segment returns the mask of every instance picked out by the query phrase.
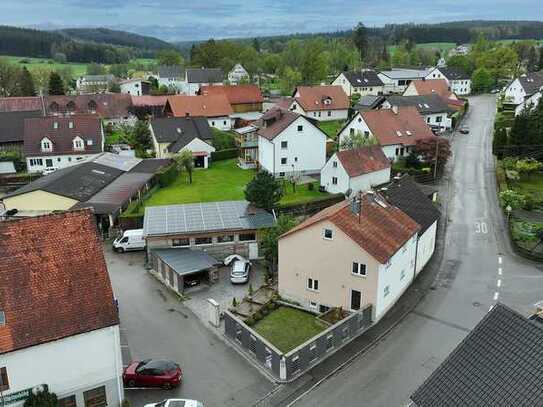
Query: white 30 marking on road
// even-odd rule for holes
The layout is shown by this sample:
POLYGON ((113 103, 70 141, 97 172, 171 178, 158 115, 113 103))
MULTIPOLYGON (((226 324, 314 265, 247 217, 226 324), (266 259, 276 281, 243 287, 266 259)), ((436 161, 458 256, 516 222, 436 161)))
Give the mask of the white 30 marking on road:
POLYGON ((496 292, 494 294, 494 301, 497 301, 499 296, 499 294, 500 293, 496 292))
POLYGON ((503 261, 501 256, 499 256, 498 259, 498 263, 501 264, 502 264, 502 260, 503 261))
POLYGON ((475 230, 477 234, 487 234, 488 232, 488 228, 486 222, 476 222, 475 225, 475 230))
POLYGON ((503 272, 503 270, 500 266, 500 268, 498 268, 498 274, 501 276, 503 272))
POLYGON ((501 279, 498 279, 497 282, 497 286, 498 288, 501 287, 501 281, 502 283, 501 279))

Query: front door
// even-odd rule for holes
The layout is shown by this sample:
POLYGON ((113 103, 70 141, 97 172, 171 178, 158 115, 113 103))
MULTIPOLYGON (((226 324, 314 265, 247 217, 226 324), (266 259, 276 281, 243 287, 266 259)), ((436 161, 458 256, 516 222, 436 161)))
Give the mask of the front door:
POLYGON ((351 309, 354 310, 360 310, 361 304, 361 292, 356 290, 351 290, 351 309))

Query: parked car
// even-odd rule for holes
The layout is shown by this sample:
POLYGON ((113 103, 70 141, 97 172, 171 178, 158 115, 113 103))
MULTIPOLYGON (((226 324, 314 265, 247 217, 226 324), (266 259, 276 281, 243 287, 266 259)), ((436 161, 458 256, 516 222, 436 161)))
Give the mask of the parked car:
POLYGON ((157 403, 146 404, 144 407, 204 407, 202 403, 198 401, 194 400, 184 399, 167 399, 157 403))
POLYGON ((236 260, 232 265, 230 276, 231 283, 236 284, 243 284, 248 282, 249 278, 249 274, 251 266, 250 262, 246 260, 236 260))
POLYGON ((52 167, 48 168, 47 168, 42 171, 42 175, 47 175, 51 174, 57 170, 56 168, 52 167))
POLYGON ((178 385, 182 379, 182 371, 177 363, 167 360, 148 359, 143 361, 137 361, 133 362, 126 367, 123 372, 123 383, 129 387, 161 387, 165 389, 169 389, 178 385))
POLYGON ((113 245, 113 249, 118 252, 123 252, 135 250, 144 250, 146 246, 145 239, 143 235, 143 229, 135 229, 133 230, 127 230, 114 240, 113 245))
POLYGON ((187 288, 193 287, 199 285, 201 281, 201 276, 197 275, 189 275, 184 277, 183 282, 184 287, 187 288))
POLYGON ((464 126, 460 128, 459 131, 462 134, 469 134, 470 132, 469 128, 470 127, 464 126))

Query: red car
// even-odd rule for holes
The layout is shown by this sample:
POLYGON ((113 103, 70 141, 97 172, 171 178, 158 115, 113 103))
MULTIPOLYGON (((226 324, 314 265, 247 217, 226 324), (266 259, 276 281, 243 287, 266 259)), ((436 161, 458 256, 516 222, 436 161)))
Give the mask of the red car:
POLYGON ((123 370, 123 381, 126 386, 131 387, 161 387, 165 389, 169 389, 176 386, 181 382, 182 376, 182 371, 178 364, 174 362, 166 360, 155 360, 150 359, 139 362, 133 362, 123 370))

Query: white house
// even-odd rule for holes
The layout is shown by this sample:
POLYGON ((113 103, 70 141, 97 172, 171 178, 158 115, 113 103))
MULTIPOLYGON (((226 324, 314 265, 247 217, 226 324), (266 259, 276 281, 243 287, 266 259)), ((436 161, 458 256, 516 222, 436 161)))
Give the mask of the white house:
POLYGON ((345 150, 335 153, 328 161, 321 172, 321 184, 329 193, 356 193, 362 191, 368 191, 374 186, 384 184, 390 180, 391 166, 391 162, 384 154, 380 146, 374 145, 351 150, 345 150))
POLYGON ((348 97, 341 86, 298 86, 293 95, 294 99, 290 107, 290 110, 316 120, 323 121, 346 120, 348 116, 348 111, 350 104, 348 97))
POLYGON ((215 85, 219 86, 224 84, 224 74, 221 68, 196 68, 194 69, 187 69, 185 77, 186 86, 184 94, 189 95, 197 95, 199 91, 201 86, 206 86, 215 85))
POLYGON ((387 201, 401 210, 418 223, 421 227, 418 233, 417 242, 417 248, 415 274, 417 274, 423 269, 434 254, 436 244, 438 223, 440 216, 440 212, 429 197, 423 192, 410 176, 404 176, 402 177, 397 177, 379 191, 387 201))
POLYGON ((238 63, 232 69, 228 74, 228 80, 230 84, 235 85, 240 84, 240 82, 247 82, 250 80, 250 76, 248 72, 242 65, 238 63))
POLYGON ((92 159, 104 151, 104 141, 103 128, 99 117, 92 115, 75 115, 64 117, 47 117, 27 119, 24 124, 24 150, 28 172, 34 172, 51 171, 66 167, 92 159))
POLYGON ((158 67, 156 74, 157 79, 159 87, 166 87, 170 90, 177 94, 185 92, 186 88, 185 73, 181 66, 177 65, 163 65, 158 67))
POLYGON ((339 133, 340 146, 347 137, 354 135, 359 132, 368 138, 375 138, 389 159, 394 160, 405 157, 411 153, 418 140, 428 139, 435 137, 425 120, 418 112, 416 108, 412 106, 399 107, 394 106, 390 109, 386 109, 358 112, 339 133))
POLYGON ((415 69, 394 69, 386 71, 380 71, 378 74, 379 79, 384 83, 384 94, 403 93, 412 81, 422 79, 426 77, 429 71, 426 69, 421 70, 415 69))
POLYGON ((150 95, 150 86, 151 88, 150 82, 142 79, 130 79, 120 83, 121 93, 136 96, 150 95))
POLYGON ((209 125, 206 119, 201 117, 169 117, 150 120, 149 127, 156 157, 157 158, 171 158, 183 150, 188 150, 192 152, 195 162, 195 167, 200 168, 208 168, 211 153, 217 151, 211 144, 213 138, 213 134, 209 125))
POLYGON ((385 101, 382 103, 381 108, 386 109, 390 109, 393 107, 400 107, 411 106, 416 108, 419 113, 430 127, 440 131, 452 129, 452 119, 448 116, 455 112, 455 110, 448 106, 446 99, 437 94, 430 94, 432 95, 414 96, 396 96, 398 95, 387 96, 385 101))
POLYGON ((511 104, 518 105, 524 102, 528 98, 539 91, 543 86, 543 71, 539 71, 522 75, 511 82, 505 90, 505 102, 511 104))
POLYGON ((326 146, 327 136, 318 126, 304 116, 281 109, 272 109, 264 114, 258 132, 258 160, 261 167, 274 175, 282 177, 289 175, 315 174, 320 172, 325 163, 326 157, 326 146))
POLYGON ((310 310, 324 312, 332 307, 340 307, 347 310, 358 311, 371 304, 373 321, 381 319, 400 297, 414 279, 415 271, 417 236, 420 226, 406 214, 378 194, 367 192, 350 200, 346 200, 324 210, 303 222, 280 237, 278 245, 279 258, 278 267, 278 289, 281 297, 296 302, 310 310))
POLYGON ((445 79, 447 82, 451 91, 457 95, 469 95, 471 92, 471 79, 469 75, 461 69, 454 67, 436 67, 429 72, 424 79, 431 80, 445 79))
POLYGON ((541 100, 543 93, 543 86, 541 90, 526 98, 526 100, 524 101, 515 108, 515 115, 517 115, 521 114, 524 109, 529 109, 530 111, 536 109, 538 106, 541 100))
POLYGON ((349 97, 356 93, 362 96, 372 95, 375 96, 384 94, 384 84, 374 70, 363 70, 359 71, 342 72, 336 77, 331 85, 340 86, 349 97))
POLYGON ((59 406, 119 406, 124 397, 121 375, 123 366, 121 355, 118 311, 106 267, 101 242, 97 233, 94 214, 89 209, 1 222, 3 237, 0 241, 0 277, 2 281, 2 295, 0 299, 0 386, 2 402, 5 406, 21 407, 32 389, 45 386, 59 398, 59 406))
POLYGON ((80 76, 76 81, 76 88, 79 92, 84 93, 97 93, 107 91, 112 83, 116 80, 113 74, 106 74, 104 75, 88 75, 80 76))

